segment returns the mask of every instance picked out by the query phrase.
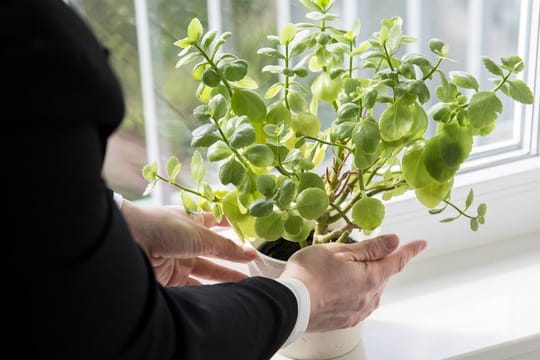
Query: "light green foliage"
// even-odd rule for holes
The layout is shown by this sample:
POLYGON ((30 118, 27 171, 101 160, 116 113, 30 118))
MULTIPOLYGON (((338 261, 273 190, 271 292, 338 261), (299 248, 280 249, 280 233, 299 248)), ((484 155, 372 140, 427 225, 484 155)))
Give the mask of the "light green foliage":
POLYGON ((261 238, 271 241, 282 238, 305 245, 309 235, 313 231, 313 243, 345 240, 354 228, 368 233, 384 224, 386 201, 411 191, 430 214, 453 213, 440 221, 447 222, 465 217, 474 232, 485 222, 487 206, 481 203, 473 213, 474 194, 471 190, 461 207, 451 199, 454 178, 471 153, 474 139, 492 132, 503 109, 502 95, 527 105, 533 102, 533 95, 526 83, 514 77, 525 68, 519 56, 508 56, 497 62, 486 57, 481 59, 487 71, 496 77, 493 89, 481 89, 478 80, 471 74, 458 70, 445 72, 440 65, 449 58, 450 46, 440 39, 430 39, 428 54, 402 53, 402 45, 415 40, 403 33, 403 20, 398 17, 383 19, 379 31, 362 39, 358 20, 347 30, 334 26, 333 0, 299 0, 308 9, 307 22, 284 25, 277 34, 268 35, 268 42, 255 52, 272 62, 259 69, 249 69, 251 64, 232 53, 224 52, 223 46, 232 33, 205 32, 196 18, 188 26, 185 37, 174 44, 180 48, 178 67, 194 62, 193 77, 201 83, 196 95, 202 103, 193 110, 193 118, 201 124, 192 133, 192 147, 196 149, 190 168, 197 188, 190 189, 175 180, 181 167, 178 159, 171 158, 167 165, 168 178, 160 176, 156 164, 147 165, 142 173, 149 182, 166 181, 180 190, 187 212, 211 211, 219 217, 225 216, 242 239, 261 238), (210 186, 204 182, 204 160, 218 164, 218 180, 224 187, 210 186), (261 88, 248 76, 248 69, 275 76, 275 81, 261 88), (435 134, 427 132, 430 122, 436 129, 435 134))

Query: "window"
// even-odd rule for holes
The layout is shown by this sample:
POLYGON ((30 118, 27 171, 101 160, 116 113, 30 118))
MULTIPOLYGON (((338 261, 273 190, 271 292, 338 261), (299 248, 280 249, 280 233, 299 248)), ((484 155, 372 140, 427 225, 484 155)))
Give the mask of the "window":
MULTIPOLYGON (((195 84, 187 68, 175 69, 177 48, 171 44, 183 36, 189 20, 196 15, 206 27, 243 35, 231 38, 230 44, 253 65, 250 75, 263 83, 265 79, 254 70, 264 66, 268 58, 255 55, 253 50, 266 44, 266 33, 275 33, 286 21, 303 21, 303 9, 293 0, 214 0, 200 1, 178 0, 71 0, 87 18, 102 40, 111 50, 113 64, 121 79, 126 93, 128 113, 121 131, 112 139, 105 174, 112 186, 129 198, 139 198, 146 184, 139 175, 146 158, 163 163, 172 152, 182 159, 189 159, 191 130, 195 125, 191 112, 196 102, 194 95, 195 84)), ((517 53, 525 60, 527 66, 523 78, 535 92, 535 103, 531 107, 507 102, 497 130, 488 137, 475 145, 473 156, 463 169, 455 195, 456 201, 465 197, 470 186, 480 181, 477 196, 488 202, 494 213, 488 213, 489 224, 481 229, 482 238, 496 239, 513 236, 516 232, 538 230, 532 215, 540 209, 530 199, 539 199, 539 121, 540 67, 539 46, 540 0, 410 0, 397 2, 389 0, 338 0, 334 9, 346 24, 360 18, 364 38, 377 29, 379 19, 396 15, 403 17, 407 34, 419 39, 407 50, 424 52, 429 38, 436 37, 450 43, 450 56, 456 63, 446 62, 443 66, 464 69, 478 77, 483 87, 490 87, 489 74, 482 70, 481 55, 496 58, 517 53)), ((439 226, 436 217, 426 217, 426 210, 406 198, 392 204, 387 231, 396 231, 406 238, 412 238, 423 232, 429 237, 444 239, 437 243, 433 253, 475 244, 466 224, 459 222, 439 226)), ((175 202, 179 199, 162 186, 153 196, 157 202, 175 202)))

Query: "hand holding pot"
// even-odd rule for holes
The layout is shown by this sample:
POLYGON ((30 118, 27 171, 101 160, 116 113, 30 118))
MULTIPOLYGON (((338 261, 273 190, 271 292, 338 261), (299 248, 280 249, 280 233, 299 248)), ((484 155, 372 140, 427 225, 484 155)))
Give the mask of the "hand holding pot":
POLYGON ((427 243, 422 240, 413 241, 399 248, 399 241, 396 235, 390 234, 353 244, 330 243, 307 247, 297 252, 290 258, 284 271, 281 276, 299 279, 305 284, 309 292, 311 301, 310 319, 307 330, 308 332, 333 330, 352 326, 364 319, 379 306, 381 294, 390 276, 401 271, 410 260, 424 249, 427 243))
POLYGON ((216 281, 238 281, 247 277, 247 275, 217 264, 200 256, 218 258, 238 262, 247 262, 252 260, 257 256, 253 248, 244 248, 232 241, 209 229, 209 227, 219 225, 211 214, 203 213, 196 217, 188 216, 180 206, 139 206, 132 202, 125 200, 122 206, 122 210, 133 236, 149 257, 159 282, 167 286, 196 285, 200 284, 198 278, 216 281))

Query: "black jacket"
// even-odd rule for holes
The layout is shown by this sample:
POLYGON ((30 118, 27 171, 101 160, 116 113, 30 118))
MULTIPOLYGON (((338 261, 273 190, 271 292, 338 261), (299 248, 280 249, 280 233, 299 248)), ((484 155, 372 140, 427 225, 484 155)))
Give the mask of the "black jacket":
POLYGON ((5 207, 8 213, 3 222, 14 236, 4 236, 2 281, 4 310, 2 325, 8 336, 4 353, 13 353, 16 358, 79 359, 247 359, 268 359, 288 337, 296 320, 297 306, 293 294, 284 286, 272 280, 257 277, 234 283, 196 287, 164 288, 156 282, 152 269, 144 254, 134 241, 101 175, 108 136, 117 128, 124 115, 124 104, 120 87, 108 63, 107 55, 84 22, 61 0, 1 0, 0 5, 0 64, 2 92, 1 102, 5 195, 5 207))

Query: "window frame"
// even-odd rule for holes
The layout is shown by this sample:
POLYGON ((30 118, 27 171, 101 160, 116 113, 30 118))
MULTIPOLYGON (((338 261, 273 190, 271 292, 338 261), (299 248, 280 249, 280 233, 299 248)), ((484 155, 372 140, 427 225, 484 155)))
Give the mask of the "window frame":
MULTIPOLYGON (((509 240, 525 232, 540 231, 540 227, 533 215, 539 210, 531 199, 540 199, 539 115, 540 77, 539 31, 540 27, 540 0, 521 0, 521 19, 526 18, 520 25, 520 40, 518 52, 525 60, 528 67, 522 78, 530 84, 535 94, 534 104, 526 106, 516 104, 514 116, 524 119, 517 126, 521 126, 521 139, 499 143, 495 146, 477 147, 456 178, 452 199, 457 203, 463 203, 470 188, 475 190, 476 203, 488 202, 488 212, 485 225, 481 226, 478 232, 472 233, 464 218, 449 224, 440 224, 436 216, 429 216, 426 209, 419 204, 411 193, 390 202, 387 207, 387 217, 382 231, 398 233, 404 242, 422 237, 430 241, 432 245, 426 252, 425 257, 443 254, 484 244, 492 241, 509 240), (521 209, 526 213, 521 215, 519 211, 507 211, 510 209, 521 209), (529 132, 530 137, 523 136, 529 132)), ((146 0, 134 0, 137 24, 146 131, 148 159, 152 161, 160 158, 159 141, 157 132, 156 101, 153 91, 152 59, 149 34, 146 0)), ((217 13, 220 5, 218 0, 207 0, 209 12, 209 22, 213 28, 221 29, 221 20, 217 13)), ((278 14, 278 26, 286 22, 290 16, 290 0, 281 0, 276 3, 278 14)), ((150 203, 164 203, 162 184, 158 183, 150 198, 150 203)), ((408 16, 414 19, 421 15, 412 10, 424 0, 407 0, 408 16)), ((356 8, 355 0, 344 0, 343 6, 356 8)), ((354 18, 354 11, 347 11, 344 20, 351 22, 354 18)), ((422 29, 412 25, 408 32, 413 36, 422 29)), ((471 6, 472 11, 478 11, 478 7, 471 6)))

